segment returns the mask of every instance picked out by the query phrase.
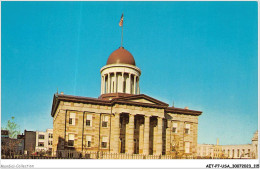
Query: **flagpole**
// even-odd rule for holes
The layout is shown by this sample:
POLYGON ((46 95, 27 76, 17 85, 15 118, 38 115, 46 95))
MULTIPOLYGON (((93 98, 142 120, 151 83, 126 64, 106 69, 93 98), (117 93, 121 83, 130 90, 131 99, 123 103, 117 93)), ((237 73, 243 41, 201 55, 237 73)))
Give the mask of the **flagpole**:
POLYGON ((122 25, 121 38, 121 47, 123 47, 123 25, 122 25))

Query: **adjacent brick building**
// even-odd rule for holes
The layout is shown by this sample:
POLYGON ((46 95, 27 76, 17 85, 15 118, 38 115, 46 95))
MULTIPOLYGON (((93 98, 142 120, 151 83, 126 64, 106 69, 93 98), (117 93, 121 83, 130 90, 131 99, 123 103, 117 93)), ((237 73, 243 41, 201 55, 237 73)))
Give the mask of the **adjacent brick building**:
POLYGON ((193 110, 171 107, 167 104, 144 94, 140 94, 139 82, 141 71, 135 64, 135 60, 131 53, 125 50, 122 46, 110 55, 105 66, 101 68, 101 94, 98 98, 94 98, 66 95, 63 93, 54 95, 51 114, 53 118, 53 154, 57 156, 70 157, 84 157, 92 153, 98 153, 103 152, 107 154, 117 154, 117 156, 109 156, 106 158, 127 158, 123 155, 136 155, 130 157, 143 158, 149 158, 149 155, 155 155, 159 158, 166 156, 173 158, 181 158, 183 157, 190 158, 196 155, 197 145, 198 116, 203 112, 193 110))

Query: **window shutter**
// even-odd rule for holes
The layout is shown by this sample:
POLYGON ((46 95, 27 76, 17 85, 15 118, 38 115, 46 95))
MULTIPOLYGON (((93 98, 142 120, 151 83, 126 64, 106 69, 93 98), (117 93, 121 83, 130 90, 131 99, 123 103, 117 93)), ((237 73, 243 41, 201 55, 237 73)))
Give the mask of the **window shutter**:
POLYGON ((87 114, 87 120, 92 120, 92 114, 87 114))
POLYGON ((69 134, 69 140, 74 140, 74 134, 69 134))
POLYGON ((102 137, 102 142, 108 142, 108 137, 102 137))
POLYGON ((91 136, 86 136, 86 141, 91 141, 91 136))

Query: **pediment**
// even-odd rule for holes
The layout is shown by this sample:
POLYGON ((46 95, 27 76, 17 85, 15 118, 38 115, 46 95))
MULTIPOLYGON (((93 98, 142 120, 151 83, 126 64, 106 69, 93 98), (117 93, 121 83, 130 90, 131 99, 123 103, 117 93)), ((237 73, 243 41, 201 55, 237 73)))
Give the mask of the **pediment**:
POLYGON ((139 95, 129 96, 125 97, 115 99, 118 101, 123 101, 130 102, 139 103, 150 104, 163 106, 167 106, 169 105, 165 103, 151 97, 143 94, 139 95))
POLYGON ((150 101, 146 99, 135 99, 131 100, 127 100, 130 101, 142 103, 155 104, 155 103, 150 101))

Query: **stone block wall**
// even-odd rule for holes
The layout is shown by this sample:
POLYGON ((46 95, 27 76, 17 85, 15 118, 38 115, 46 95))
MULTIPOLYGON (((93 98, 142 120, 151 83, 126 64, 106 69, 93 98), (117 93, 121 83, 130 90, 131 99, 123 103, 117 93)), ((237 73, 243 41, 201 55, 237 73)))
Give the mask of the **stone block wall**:
POLYGON ((188 155, 196 155, 198 122, 198 116, 179 114, 165 113, 163 109, 116 104, 112 107, 100 105, 68 102, 62 102, 61 100, 53 119, 53 154, 56 155, 56 150, 74 150, 82 153, 83 156, 85 152, 96 152, 98 151, 118 153, 123 152, 132 154, 133 153, 158 155, 162 154, 170 155, 174 153, 173 148, 173 144, 176 146, 178 151, 183 152, 185 151, 185 141, 190 143, 190 152, 188 155), (69 134, 74 134, 74 146, 68 148, 69 134), (92 126, 87 126, 86 124, 87 114, 92 114, 92 126), (69 124, 70 113, 75 113, 75 125, 69 124), (108 137, 107 147, 102 149, 102 137, 108 137), (102 121, 105 115, 108 118, 107 127, 102 127, 102 121), (185 134, 185 124, 190 124, 190 130, 189 134, 185 134), (91 136, 91 147, 87 147, 87 136, 91 136), (173 123, 177 123, 177 133, 172 132, 173 123), (149 128, 145 128, 145 124, 149 124, 149 128), (134 146, 138 147, 136 152, 134 146), (145 147, 147 147, 149 152, 146 151, 145 147), (122 121, 120 125, 120 118, 122 118, 122 121), (149 122, 144 122, 146 118, 149 122), (133 143, 135 139, 137 143, 133 143), (148 131, 149 135, 146 133, 148 131))

